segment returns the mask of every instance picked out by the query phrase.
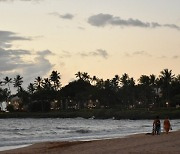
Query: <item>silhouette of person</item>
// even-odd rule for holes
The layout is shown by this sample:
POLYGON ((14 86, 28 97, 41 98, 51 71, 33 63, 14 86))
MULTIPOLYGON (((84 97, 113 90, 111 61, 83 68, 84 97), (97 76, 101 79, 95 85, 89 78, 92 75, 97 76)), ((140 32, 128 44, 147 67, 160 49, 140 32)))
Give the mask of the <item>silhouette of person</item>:
POLYGON ((166 117, 164 121, 164 129, 166 133, 167 134, 168 134, 170 129, 171 129, 171 125, 168 117, 166 117))
POLYGON ((161 128, 161 124, 160 121, 159 116, 156 116, 156 117, 153 123, 153 135, 160 135, 161 128))

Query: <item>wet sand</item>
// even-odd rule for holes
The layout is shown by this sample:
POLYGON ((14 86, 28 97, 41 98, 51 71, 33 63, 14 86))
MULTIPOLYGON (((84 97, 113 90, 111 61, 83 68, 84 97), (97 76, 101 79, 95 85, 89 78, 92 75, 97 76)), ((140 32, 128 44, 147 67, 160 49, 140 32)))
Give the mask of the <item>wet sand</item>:
POLYGON ((0 152, 0 153, 5 154, 35 154, 33 153, 40 154, 163 154, 179 154, 180 152, 180 131, 175 131, 177 132, 171 132, 168 134, 163 133, 160 135, 139 134, 126 137, 127 138, 108 139, 104 140, 88 141, 63 142, 46 142, 34 144, 30 146, 22 148, 11 150, 0 152))

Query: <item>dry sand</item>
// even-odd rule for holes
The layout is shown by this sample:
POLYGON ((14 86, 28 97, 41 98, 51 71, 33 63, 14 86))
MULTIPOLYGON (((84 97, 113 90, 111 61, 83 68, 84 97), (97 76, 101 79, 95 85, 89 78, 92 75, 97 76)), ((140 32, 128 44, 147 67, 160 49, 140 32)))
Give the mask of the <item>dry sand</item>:
POLYGON ((0 153, 5 154, 59 154, 180 154, 180 131, 176 131, 178 132, 172 132, 168 134, 154 135, 140 134, 126 137, 126 138, 111 139, 92 141, 88 141, 82 142, 84 141, 72 142, 50 142, 40 143, 34 144, 28 147, 12 150, 0 152, 0 153))

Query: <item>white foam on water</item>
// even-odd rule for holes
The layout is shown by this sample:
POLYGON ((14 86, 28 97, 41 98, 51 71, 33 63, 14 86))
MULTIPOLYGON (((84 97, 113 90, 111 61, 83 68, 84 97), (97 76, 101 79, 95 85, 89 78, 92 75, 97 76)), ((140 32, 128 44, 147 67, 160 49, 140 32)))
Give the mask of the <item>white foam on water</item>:
POLYGON ((8 146, 0 147, 0 151, 3 151, 15 149, 27 147, 31 145, 32 144, 27 144, 29 145, 20 145, 12 146, 8 146))
MULTIPOLYGON (((25 147, 35 143, 45 142, 52 141, 82 141, 97 140, 104 139, 119 138, 134 134, 147 133, 151 133, 153 120, 123 120, 103 119, 105 120, 98 119, 94 119, 72 118, 66 118, 62 119, 58 118, 48 118, 34 119, 30 118, 26 119, 19 119, 15 118, 13 119, 0 119, 0 151, 25 147)), ((173 128, 173 131, 179 130, 180 126, 180 118, 175 120, 171 120, 171 124, 173 128)), ((160 123, 163 123, 162 119, 160 123)))

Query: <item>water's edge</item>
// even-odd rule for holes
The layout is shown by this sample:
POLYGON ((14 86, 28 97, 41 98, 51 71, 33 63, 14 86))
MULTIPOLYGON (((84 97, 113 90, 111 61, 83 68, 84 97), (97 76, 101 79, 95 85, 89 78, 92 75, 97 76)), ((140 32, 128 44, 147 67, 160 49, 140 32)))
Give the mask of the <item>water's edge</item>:
MULTIPOLYGON (((104 119, 106 120, 75 118, 68 118, 62 119, 58 118, 54 119, 55 118, 35 119, 16 119, 0 119, 0 151, 18 148, 31 145, 32 144, 41 142, 66 141, 83 141, 98 140, 105 139, 120 138, 135 134, 148 133, 152 132, 152 120, 122 120, 104 119)), ((171 120, 173 131, 180 130, 180 119, 171 120)), ((161 120, 161 124, 163 124, 163 120, 161 120)))

